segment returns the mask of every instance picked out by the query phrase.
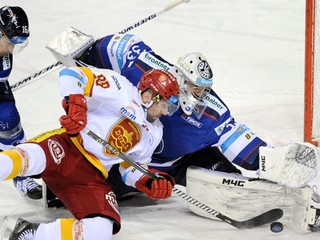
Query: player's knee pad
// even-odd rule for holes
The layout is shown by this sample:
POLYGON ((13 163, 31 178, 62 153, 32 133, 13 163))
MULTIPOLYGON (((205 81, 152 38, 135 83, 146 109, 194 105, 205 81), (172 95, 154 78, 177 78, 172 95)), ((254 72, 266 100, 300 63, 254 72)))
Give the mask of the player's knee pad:
MULTIPOLYGON (((241 221, 255 217, 271 209, 279 208, 283 210, 283 215, 279 221, 302 232, 309 232, 308 224, 312 224, 314 220, 314 212, 310 206, 310 202, 313 192, 311 188, 307 187, 296 189, 286 187, 264 180, 252 179, 246 178, 241 175, 230 173, 224 173, 201 168, 189 167, 187 173, 187 194, 208 206, 225 215, 236 220, 241 221)), ((195 205, 188 203, 189 209, 199 215, 210 218, 215 218, 195 205)))
POLYGON ((10 148, 25 141, 25 135, 22 126, 21 127, 20 117, 14 102, 10 101, 2 101, 4 102, 0 102, 1 116, 0 114, 0 149, 5 150, 10 148))

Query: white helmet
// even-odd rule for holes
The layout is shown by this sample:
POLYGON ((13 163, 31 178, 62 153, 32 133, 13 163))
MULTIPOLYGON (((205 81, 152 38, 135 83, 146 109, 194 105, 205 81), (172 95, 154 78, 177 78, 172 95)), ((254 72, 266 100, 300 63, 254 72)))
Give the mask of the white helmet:
POLYGON ((191 53, 179 58, 176 68, 177 68, 176 73, 183 76, 179 78, 180 93, 179 98, 180 104, 184 112, 189 115, 191 115, 193 111, 199 119, 200 118, 205 108, 205 104, 202 100, 206 93, 211 89, 213 82, 213 72, 208 63, 206 59, 202 54, 198 53, 191 53))

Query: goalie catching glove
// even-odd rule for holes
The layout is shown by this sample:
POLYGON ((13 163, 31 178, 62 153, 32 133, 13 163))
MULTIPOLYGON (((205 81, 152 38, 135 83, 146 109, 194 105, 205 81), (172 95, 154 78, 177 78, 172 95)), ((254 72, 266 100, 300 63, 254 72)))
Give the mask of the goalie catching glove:
POLYGON ((301 143, 295 142, 287 145, 273 148, 263 147, 259 147, 260 171, 260 177, 277 183, 292 188, 299 188, 303 187, 313 180, 317 174, 319 166, 319 162, 320 156, 319 149, 313 145, 309 143, 301 143))
POLYGON ((166 173, 162 172, 152 169, 150 169, 150 172, 156 174, 157 178, 153 179, 149 178, 148 176, 144 175, 135 183, 136 188, 140 191, 145 193, 149 198, 158 199, 165 199, 170 197, 172 193, 173 186, 175 185, 175 181, 173 177, 172 177, 166 173))
POLYGON ((87 104, 84 95, 80 94, 70 94, 69 96, 65 97, 62 101, 62 105, 65 110, 67 114, 68 115, 65 115, 61 116, 59 120, 61 124, 66 130, 67 134, 72 135, 77 134, 86 126, 87 122, 87 104))

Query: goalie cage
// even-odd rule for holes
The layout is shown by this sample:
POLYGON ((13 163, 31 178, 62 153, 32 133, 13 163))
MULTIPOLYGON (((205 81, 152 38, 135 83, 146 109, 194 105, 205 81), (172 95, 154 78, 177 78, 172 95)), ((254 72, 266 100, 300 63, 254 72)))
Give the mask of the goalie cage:
POLYGON ((320 68, 319 64, 320 54, 320 29, 319 31, 320 25, 319 13, 320 5, 320 0, 306 0, 306 16, 305 39, 305 93, 304 126, 304 140, 314 144, 319 147, 320 139, 320 68))

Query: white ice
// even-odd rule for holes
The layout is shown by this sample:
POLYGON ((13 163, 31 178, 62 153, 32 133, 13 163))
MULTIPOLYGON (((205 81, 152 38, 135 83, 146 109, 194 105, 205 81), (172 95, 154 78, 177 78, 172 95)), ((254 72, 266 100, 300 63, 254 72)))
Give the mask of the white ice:
MULTIPOLYGON (((138 35, 160 55, 172 62, 185 53, 196 51, 205 54, 214 70, 214 88, 229 107, 237 121, 245 123, 258 135, 272 145, 277 145, 292 141, 303 141, 304 34, 305 0, 191 0, 191 2, 182 4, 132 31, 138 35)), ((66 0, 45 1, 41 0, 1 0, 1 5, 18 5, 24 8, 29 17, 31 34, 29 45, 26 49, 14 58, 14 69, 10 78, 12 84, 56 62, 53 55, 44 47, 54 36, 69 26, 73 26, 86 33, 91 34, 96 38, 115 33, 163 8, 171 0, 119 0, 115 1, 97 0, 86 1, 66 0)), ((113 238, 118 240, 131 239, 156 239, 175 240, 184 239, 225 240, 230 239, 245 240, 249 239, 310 240, 320 239, 320 233, 303 235, 289 228, 279 234, 271 233, 268 225, 249 230, 238 230, 225 223, 200 217, 189 211, 184 201, 177 196, 160 202, 135 200, 121 203, 122 231, 113 238)), ((48 130, 59 127, 58 118, 63 112, 60 104, 61 98, 58 91, 56 79, 58 75, 58 70, 14 92, 17 105, 21 115, 23 126, 28 138, 48 130)), ((40 203, 28 201, 22 198, 13 186, 12 181, 0 183, 0 217, 7 215, 14 217, 21 217, 35 221, 51 221, 58 217, 70 215, 66 210, 44 210, 40 203)))

